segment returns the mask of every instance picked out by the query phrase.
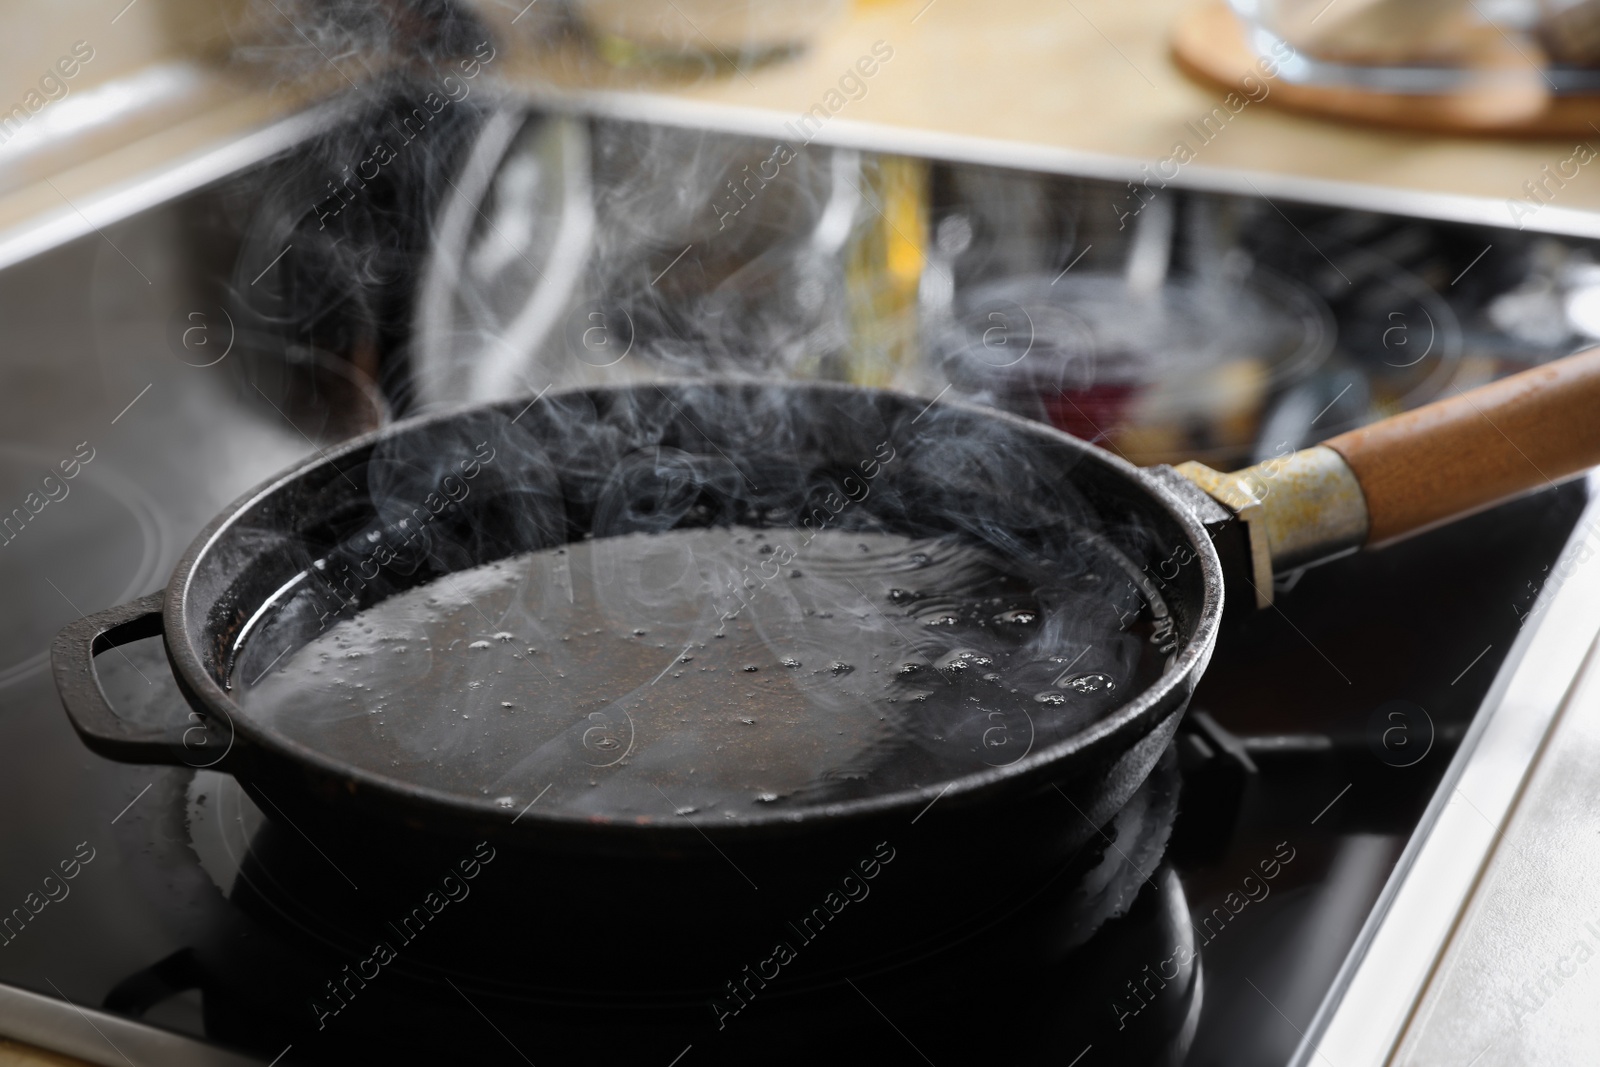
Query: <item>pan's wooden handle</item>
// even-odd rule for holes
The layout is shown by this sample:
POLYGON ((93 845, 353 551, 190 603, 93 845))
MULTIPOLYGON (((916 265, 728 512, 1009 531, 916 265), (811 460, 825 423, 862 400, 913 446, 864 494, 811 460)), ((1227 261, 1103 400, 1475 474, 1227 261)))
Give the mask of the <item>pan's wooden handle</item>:
POLYGON ((1359 480, 1370 522, 1366 544, 1375 545, 1428 528, 1600 464, 1600 348, 1594 348, 1332 438, 1323 444, 1339 453, 1359 480))

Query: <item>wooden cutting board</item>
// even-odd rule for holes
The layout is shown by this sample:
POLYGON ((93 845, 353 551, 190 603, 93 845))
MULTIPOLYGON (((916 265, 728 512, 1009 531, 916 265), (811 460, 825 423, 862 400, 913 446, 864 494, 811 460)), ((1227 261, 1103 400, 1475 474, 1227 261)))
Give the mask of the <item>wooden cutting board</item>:
MULTIPOLYGON (((1489 27, 1472 48, 1472 64, 1494 72, 1499 81, 1494 89, 1435 95, 1390 93, 1339 87, 1298 85, 1274 77, 1263 103, 1290 111, 1369 125, 1446 133, 1530 137, 1600 137, 1600 95, 1556 96, 1544 80, 1538 65, 1543 58, 1517 46, 1489 27)), ((1224 0, 1209 0, 1181 14, 1172 31, 1171 49, 1177 65, 1193 78, 1244 94, 1246 75, 1260 92, 1259 59, 1247 41, 1242 24, 1224 0)))

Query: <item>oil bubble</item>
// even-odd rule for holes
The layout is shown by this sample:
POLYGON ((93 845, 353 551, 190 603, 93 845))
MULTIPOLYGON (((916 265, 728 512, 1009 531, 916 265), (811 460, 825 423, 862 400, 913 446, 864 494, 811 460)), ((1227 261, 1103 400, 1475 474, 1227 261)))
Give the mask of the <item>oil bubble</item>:
POLYGON ((997 614, 994 618, 995 622, 1002 625, 1019 626, 1030 626, 1038 622, 1038 612, 1028 609, 1013 609, 997 614))
POLYGON ((1104 691, 1108 692, 1115 689, 1115 680, 1103 673, 1095 672, 1077 676, 1064 683, 1062 687, 1077 693, 1084 694, 1091 694, 1104 691))
POLYGON ((935 664, 936 669, 948 676, 960 676, 976 669, 993 667, 993 658, 983 653, 970 649, 957 649, 948 653, 935 664))

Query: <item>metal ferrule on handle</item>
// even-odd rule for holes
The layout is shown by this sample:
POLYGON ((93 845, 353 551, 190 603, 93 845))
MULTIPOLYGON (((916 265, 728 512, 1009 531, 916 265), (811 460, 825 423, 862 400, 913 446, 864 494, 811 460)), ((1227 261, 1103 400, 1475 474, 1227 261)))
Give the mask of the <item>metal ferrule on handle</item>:
POLYGON ((1175 469, 1207 492, 1247 525, 1252 580, 1258 608, 1271 604, 1272 577, 1353 552, 1366 543, 1371 522, 1360 483, 1340 454, 1325 446, 1316 446, 1225 475, 1192 461, 1175 469))
POLYGON ((1258 607, 1271 603, 1271 576, 1332 559, 1362 547, 1386 544, 1551 484, 1600 464, 1600 348, 1594 348, 1332 438, 1322 444, 1225 475, 1192 461, 1175 468, 1246 523, 1258 607))

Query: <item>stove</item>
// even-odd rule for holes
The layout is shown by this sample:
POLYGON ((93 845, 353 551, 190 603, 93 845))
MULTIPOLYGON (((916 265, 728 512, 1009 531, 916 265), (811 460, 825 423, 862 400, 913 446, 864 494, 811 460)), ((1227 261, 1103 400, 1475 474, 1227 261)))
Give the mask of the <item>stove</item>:
MULTIPOLYGON (((399 413, 461 398, 428 393, 427 356, 392 344, 396 315, 428 339, 451 334, 425 316, 464 314, 404 292, 439 273, 438 255, 482 265, 489 226, 412 245, 410 267, 362 304, 304 301, 329 261, 270 258, 296 235, 241 202, 327 152, 327 140, 0 272, 6 322, 0 486, 8 503, 50 498, 6 529, 0 564, 19 611, 0 630, 0 854, 0 1032, 100 1063, 337 1063, 357 1058, 542 1064, 811 1062, 830 1055, 884 1063, 1287 1065, 1303 1052, 1382 909, 1452 765, 1589 500, 1584 482, 1547 490, 1379 552, 1352 556, 1281 582, 1273 608, 1231 619, 1179 735, 1144 788, 1071 862, 1017 895, 1007 911, 893 965, 838 971, 852 923, 897 904, 891 860, 875 890, 821 934, 774 980, 755 956, 693 961, 731 980, 699 995, 629 983, 629 959, 600 961, 620 992, 578 983, 540 954, 539 930, 667 926, 647 886, 627 887, 579 915, 518 915, 517 880, 561 876, 464 843, 459 857, 385 848, 326 854, 320 829, 264 811, 229 778, 207 769, 121 766, 88 753, 70 729, 44 661, 50 635, 72 619, 160 588, 189 538, 234 496, 305 455, 399 413)), ((1510 273, 1451 291, 1437 267, 1457 250, 1516 236, 1354 212, 1295 209, 1294 227, 1320 237, 1350 295, 1301 247, 1248 245, 1263 274, 1293 280, 1308 311, 1259 412, 1260 440, 1227 436, 1228 418, 1188 416, 1181 434, 1162 436, 1131 401, 1090 409, 1076 380, 972 379, 971 325, 1032 300, 997 283, 1063 268, 1076 247, 1102 242, 1100 273, 1110 270, 1111 228, 1060 206, 1113 203, 1118 191, 1101 183, 929 161, 878 161, 841 150, 814 170, 826 217, 828 174, 870 174, 884 202, 915 195, 926 213, 925 294, 907 307, 959 340, 936 359, 908 360, 892 338, 866 363, 768 369, 859 378, 881 372, 933 398, 942 384, 1161 460, 1177 450, 1238 458, 1319 424, 1284 398, 1323 398, 1347 422, 1510 367, 1528 316, 1510 273), (1361 349, 1392 353, 1426 316, 1439 380, 1361 365, 1361 349), (1006 210, 1026 187, 1047 192, 1031 219, 1006 210)), ((452 144, 463 159, 492 134, 517 159, 567 167, 580 149, 599 162, 561 195, 604 198, 624 123, 525 113, 514 121, 493 115, 452 144)), ((155 639, 99 659, 107 697, 130 720, 163 721, 183 706, 155 639)), ((1261 206, 1193 193, 1130 239, 1128 270, 1148 274, 1152 243, 1189 232, 1175 254, 1203 260, 1207 228, 1261 206)), ((570 291, 564 317, 615 311, 616 278, 589 279, 570 291)), ((1541 238, 1523 251, 1543 264, 1587 256, 1583 242, 1541 238)), ((667 314, 629 321, 630 339, 674 327, 667 314)), ((522 370, 556 377, 549 352, 531 345, 522 370)), ((873 269, 848 255, 843 284, 861 283, 873 269)), ((571 351, 564 328, 549 345, 571 351)))

